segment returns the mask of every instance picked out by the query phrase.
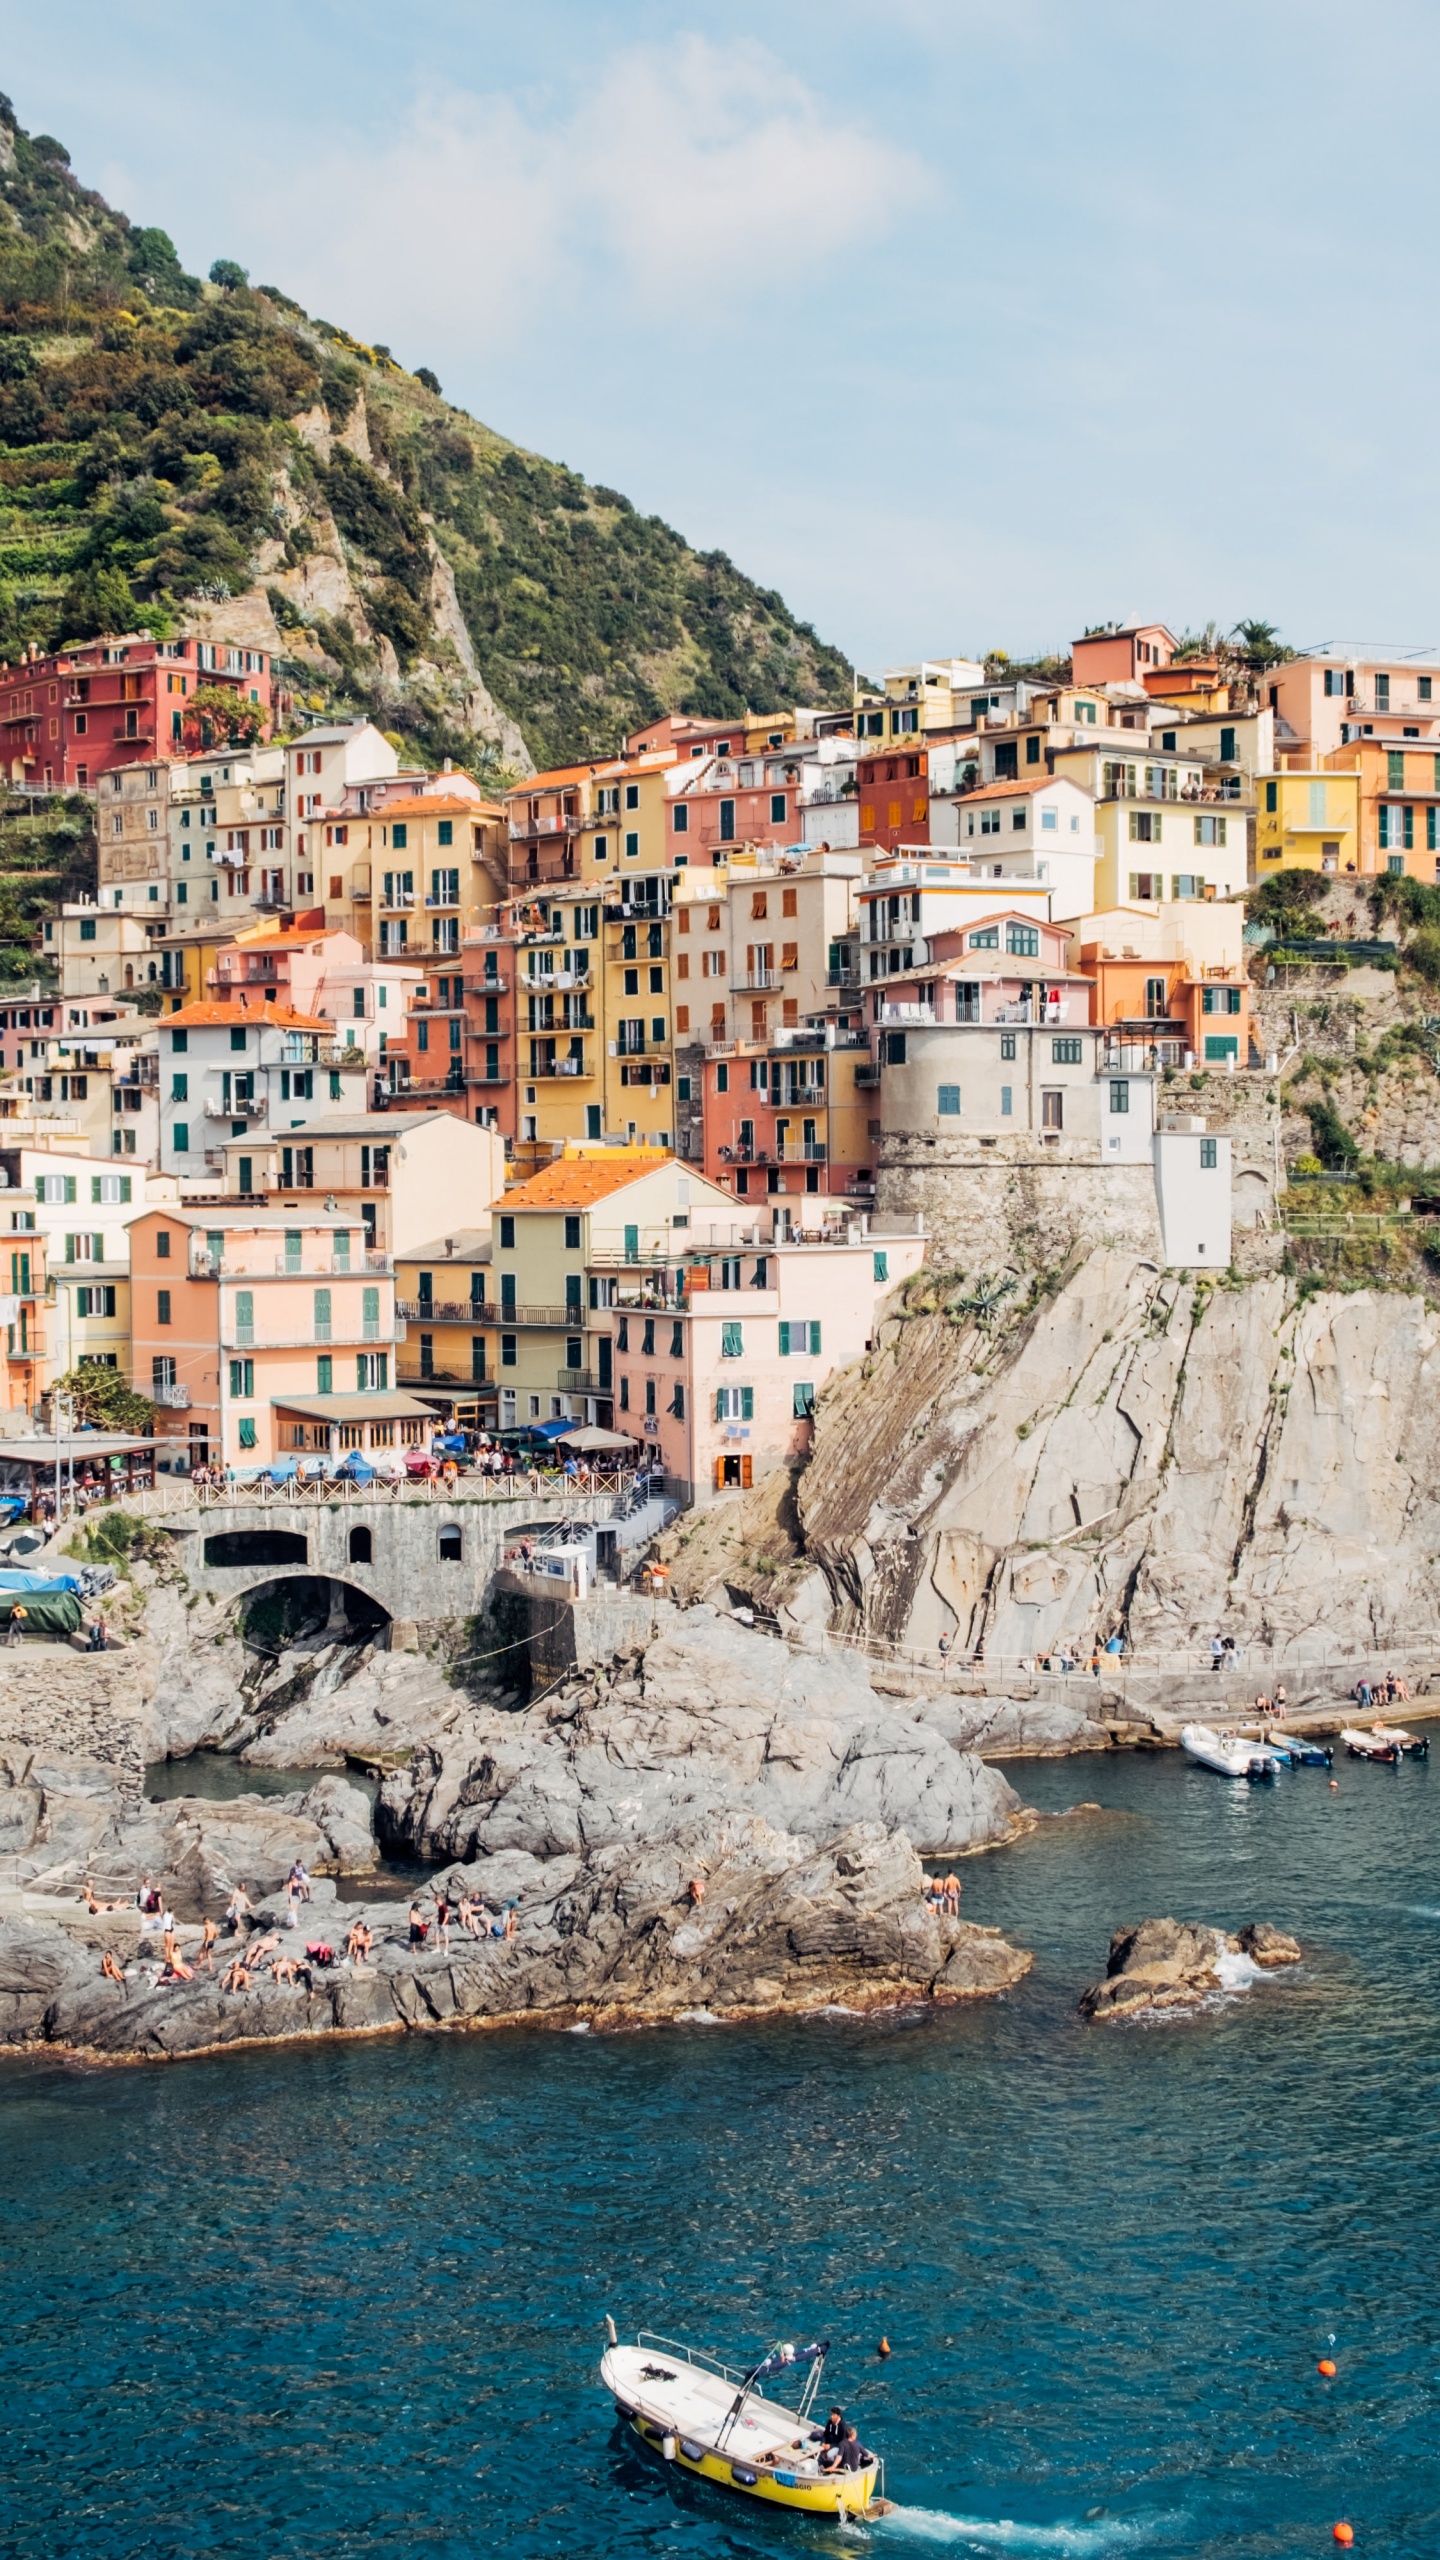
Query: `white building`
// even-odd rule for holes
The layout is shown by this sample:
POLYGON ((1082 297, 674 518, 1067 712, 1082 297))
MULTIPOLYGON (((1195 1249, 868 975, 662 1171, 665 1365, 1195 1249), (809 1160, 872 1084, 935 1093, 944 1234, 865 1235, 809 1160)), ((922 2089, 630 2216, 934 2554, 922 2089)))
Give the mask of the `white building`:
POLYGON ((287 859, 290 903, 301 907, 316 900, 316 878, 326 858, 323 836, 325 815, 339 806, 353 790, 359 790, 363 807, 365 785, 390 781, 398 774, 399 757, 387 738, 366 718, 315 727, 284 747, 288 836, 287 859))
POLYGON ((1094 799, 1068 777, 1049 777, 1041 767, 1034 779, 996 782, 960 795, 938 788, 932 771, 929 808, 932 847, 955 846, 989 879, 1044 882, 1051 891, 1050 916, 1062 920, 1087 912, 1093 904, 1096 854, 1094 799))
POLYGON ((241 999, 194 1003, 165 1018, 159 1029, 159 1165, 193 1190, 219 1189, 223 1176, 225 1140, 365 1110, 366 1072, 353 1049, 339 1045, 334 1024, 280 1004, 248 1003, 241 999))

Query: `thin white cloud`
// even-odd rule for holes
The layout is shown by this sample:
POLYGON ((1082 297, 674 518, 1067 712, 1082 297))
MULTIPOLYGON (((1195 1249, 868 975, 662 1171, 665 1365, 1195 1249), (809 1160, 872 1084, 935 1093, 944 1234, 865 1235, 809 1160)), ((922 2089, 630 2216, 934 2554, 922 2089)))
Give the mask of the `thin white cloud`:
POLYGON ((934 196, 924 164, 833 107, 759 44, 719 47, 690 34, 664 46, 618 55, 563 118, 516 99, 457 88, 424 97, 379 147, 342 135, 267 173, 264 208, 249 208, 246 229, 258 268, 325 315, 374 332, 414 362, 431 348, 519 343, 581 317, 592 327, 609 301, 633 328, 686 291, 729 289, 731 320, 741 322, 745 300, 806 284, 934 196))

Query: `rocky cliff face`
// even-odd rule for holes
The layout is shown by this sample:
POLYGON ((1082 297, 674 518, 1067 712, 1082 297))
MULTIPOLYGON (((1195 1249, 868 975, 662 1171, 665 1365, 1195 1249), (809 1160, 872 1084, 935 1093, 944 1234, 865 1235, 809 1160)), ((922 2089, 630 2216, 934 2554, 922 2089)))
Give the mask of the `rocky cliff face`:
POLYGON ((814 1456, 797 1489, 805 1555, 825 1579, 800 1588, 796 1616, 834 1609, 840 1624, 916 1645, 983 1645, 992 1667, 1070 1641, 1085 1649, 1121 1630, 1133 1647, 1162 1654, 1203 1640, 1220 1625, 1300 1661, 1403 1644, 1440 1627, 1439 1322, 1420 1297, 1368 1292, 1303 1299, 1279 1276, 1212 1287, 1102 1249, 1007 1333, 931 1314, 895 1323, 885 1347, 823 1401, 814 1456))

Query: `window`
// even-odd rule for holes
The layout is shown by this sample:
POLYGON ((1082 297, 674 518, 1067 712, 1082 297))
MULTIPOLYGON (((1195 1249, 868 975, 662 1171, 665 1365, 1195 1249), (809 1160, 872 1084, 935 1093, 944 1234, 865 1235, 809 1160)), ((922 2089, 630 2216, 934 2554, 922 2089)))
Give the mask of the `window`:
POLYGON ((719 837, 722 842, 733 842, 735 838, 735 803, 733 799, 722 799, 719 804, 719 837))
POLYGON ((258 1444, 256 1417, 244 1416, 239 1419, 238 1432, 238 1444, 241 1450, 254 1450, 258 1444))
POLYGON ((1006 1085, 1000 1088, 1000 1106, 1001 1116, 1006 1117, 1012 1116, 1013 1108, 1013 1088, 1006 1085))
POLYGON ((173 1355, 152 1355, 152 1395, 176 1385, 176 1362, 173 1355))
POLYGON ((157 1310, 156 1317, 157 1325, 168 1326, 171 1322, 171 1292, 167 1289, 162 1289, 157 1292, 157 1310))
POLYGON ((1375 691, 1375 704, 1377 710, 1388 710, 1390 705, 1390 674, 1377 672, 1374 679, 1375 691))
POLYGON ((564 1241, 566 1249, 579 1250, 581 1242, 581 1221, 579 1216, 567 1214, 564 1220, 564 1241))
POLYGON ((1206 985, 1202 992, 1202 1011, 1207 1014, 1240 1014, 1243 993, 1238 986, 1206 985))
POLYGON ((331 1338, 332 1314, 332 1295, 328 1287, 314 1291, 314 1337, 317 1342, 328 1342, 331 1338))
POLYGON ((1183 874, 1172 876, 1172 892, 1174 899, 1178 901, 1203 899, 1207 883, 1203 875, 1183 874))
POLYGON ((678 802, 673 809, 673 824, 675 832, 688 832, 688 820, 689 812, 687 803, 678 802))
POLYGON ((188 1124, 176 1121, 172 1126, 172 1144, 175 1152, 188 1152, 189 1146, 188 1124))
POLYGON ((356 1355, 356 1388, 358 1392, 384 1391, 388 1384, 388 1354, 384 1352, 369 1353, 361 1352, 356 1355))
MULTIPOLYGON (((1399 806, 1382 803, 1379 810, 1379 843, 1381 848, 1412 847, 1414 839, 1414 811, 1412 805, 1399 806)), ((1402 864, 1390 867, 1403 869, 1402 864)))
POLYGON ((157 1232, 155 1239, 155 1247, 158 1258, 170 1258, 170 1235, 168 1231, 161 1230, 157 1232))
POLYGON ((244 1052, 246 1045, 246 1031, 242 1028, 232 1028, 230 1032, 230 1048, 232 1052, 244 1052))
POLYGON ((1129 836, 1131 841, 1158 842, 1162 838, 1162 823, 1160 813, 1130 809, 1129 814, 1129 836))
POLYGON ((796 1383, 792 1391, 792 1416, 796 1419, 813 1419, 815 1405, 815 1390, 812 1383, 796 1383))
POLYGON ((253 1400, 255 1391, 253 1359, 232 1359, 229 1363, 229 1391, 231 1396, 238 1399, 253 1400))
POLYGON ((86 919, 81 921, 80 928, 80 940, 94 942, 97 937, 97 928, 95 919, 86 919))
POLYGON ((1042 1091, 1042 1129, 1056 1131, 1063 1130, 1063 1091, 1051 1089, 1042 1091))
POLYGON ((1081 1064, 1083 1056, 1083 1044, 1079 1038, 1055 1038, 1052 1042, 1052 1062, 1058 1064, 1081 1064))
POLYGON ((1128 1114, 1130 1090, 1128 1079, 1111 1079, 1109 1090, 1109 1108, 1112 1115, 1128 1114))
POLYGON ((721 1356, 727 1358, 743 1357, 743 1336, 741 1323, 727 1321, 722 1326, 721 1356))
POLYGON ((501 1335, 501 1367, 515 1368, 518 1364, 517 1336, 512 1333, 501 1335))
POLYGON ((1038 930, 1032 926, 1011 922, 1005 927, 1005 946, 1007 953, 1017 957, 1038 957, 1040 947, 1038 930))
POLYGON ((333 1392, 333 1356, 328 1354, 322 1354, 317 1359, 317 1393, 327 1395, 333 1392))
POLYGON ((961 1091, 958 1084, 939 1084, 937 1091, 937 1115, 942 1116, 961 1116, 961 1091))
POLYGON ((779 1352, 782 1357, 797 1354, 819 1355, 821 1350, 821 1324, 808 1321, 781 1321, 779 1328, 779 1352))
POLYGON ((1232 763, 1237 761, 1236 729, 1232 726, 1221 726, 1219 741, 1219 762, 1224 763, 1232 763))
POLYGON ((1218 1141, 1213 1138, 1202 1138, 1200 1144, 1200 1169, 1218 1169, 1218 1141))
POLYGON ((631 831, 626 833, 624 840, 624 851, 627 858, 634 858, 638 856, 640 848, 640 841, 638 832, 631 831))
MULTIPOLYGON (((1194 822, 1194 840, 1197 845, 1225 845, 1227 822, 1225 818, 1211 815, 1197 817, 1194 822)), ((1318 786, 1321 800, 1321 814, 1317 820, 1312 808, 1311 824, 1324 825, 1324 784, 1318 786)))
POLYGON ((1000 1053, 1002 1061, 1014 1061, 1017 1055, 1017 1035, 1013 1032, 1005 1032, 1001 1034, 1000 1053))
POLYGON ((1432 699, 1433 678, 1423 675, 1418 678, 1417 691, 1417 697, 1419 701, 1429 703, 1432 699))
POLYGON ((1272 814, 1278 810, 1278 783, 1274 781, 1267 781, 1265 785, 1265 799, 1264 803, 1266 812, 1272 814))
POLYGON ((716 1395, 716 1420, 747 1421, 753 1419, 753 1388, 747 1385, 718 1389, 716 1395))
POLYGON ((502 1250, 513 1250, 515 1246, 515 1219, 513 1215, 502 1215, 500 1219, 500 1246, 502 1250))
POLYGON ((236 1292, 235 1305, 235 1338, 238 1345, 244 1346, 254 1342, 254 1320, 253 1291, 241 1290, 236 1292))

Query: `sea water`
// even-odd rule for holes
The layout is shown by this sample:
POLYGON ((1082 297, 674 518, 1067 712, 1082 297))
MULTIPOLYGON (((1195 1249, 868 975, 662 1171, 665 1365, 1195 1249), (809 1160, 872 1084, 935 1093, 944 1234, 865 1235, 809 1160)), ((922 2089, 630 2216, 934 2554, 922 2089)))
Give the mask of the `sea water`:
POLYGON ((1304 1770, 1252 1789, 1163 1757, 1020 1764, 1009 1774, 1045 1810, 1093 1796, 1103 1806, 962 1867, 966 1911, 1036 1949, 1036 1970, 1007 2000, 955 2011, 600 2036, 542 2032, 360 2041, 103 2072, 26 2060, 0 2070, 0 2547, 15 2560, 172 2560, 576 2560, 716 2560, 754 2553, 1150 2554, 1233 2560, 1330 2551, 1332 2522, 1350 2520, 1359 2554, 1427 2560, 1440 2550, 1437 2037, 1440 1889, 1430 1768, 1304 1770), (786 2517, 676 2477, 621 2431, 596 2376, 605 2313, 745 2358, 781 2335, 834 2340, 822 2398, 840 2397, 884 2459, 896 2517, 860 2529, 786 2517), (1233 1927, 1260 1916, 1299 1935, 1306 1963, 1147 2026, 1086 2027, 1075 2010, 1116 1926, 1161 1912, 1233 1927))

